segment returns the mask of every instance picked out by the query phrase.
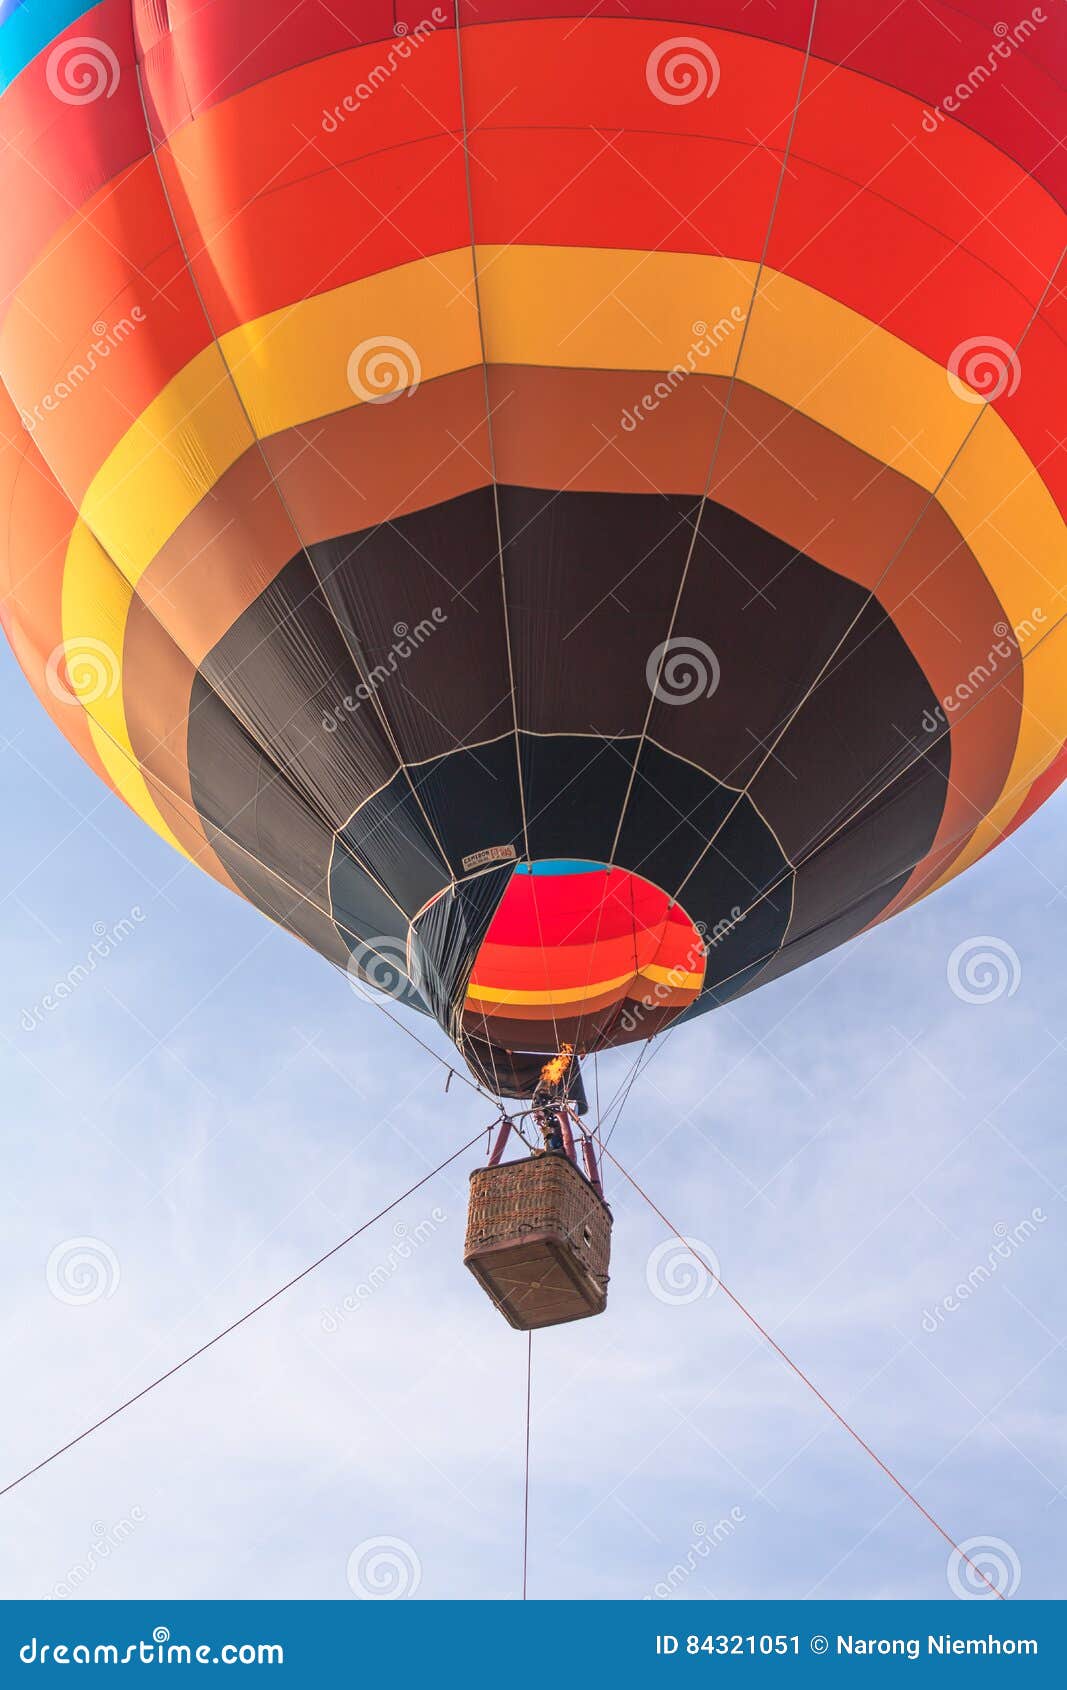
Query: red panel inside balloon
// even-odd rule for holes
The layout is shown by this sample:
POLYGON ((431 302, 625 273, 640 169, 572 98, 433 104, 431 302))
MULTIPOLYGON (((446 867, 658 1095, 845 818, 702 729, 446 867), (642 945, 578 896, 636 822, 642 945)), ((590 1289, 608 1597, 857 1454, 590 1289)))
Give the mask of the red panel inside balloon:
POLYGON ((698 996, 704 977, 705 956, 702 938, 681 905, 671 902, 665 890, 626 870, 595 863, 555 860, 520 866, 513 875, 484 940, 469 981, 465 1008, 468 1014, 544 1026, 544 1049, 552 1049, 563 1037, 589 1049, 606 1015, 628 1003, 643 1011, 662 1010, 678 1013, 698 996))

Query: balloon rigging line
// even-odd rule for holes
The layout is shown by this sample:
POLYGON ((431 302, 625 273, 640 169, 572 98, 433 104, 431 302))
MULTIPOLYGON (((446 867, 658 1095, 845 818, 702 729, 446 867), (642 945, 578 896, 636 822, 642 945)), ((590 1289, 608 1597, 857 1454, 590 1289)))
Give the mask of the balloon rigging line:
MULTIPOLYGON (((184 235, 175 212, 171 191, 161 164, 156 133, 150 118, 144 85, 142 56, 138 51, 135 64, 139 100, 164 205, 173 230, 178 249, 224 374, 223 380, 236 403, 282 513, 309 568, 310 575, 365 690, 369 690, 370 701, 434 843, 442 865, 447 866, 447 856, 397 742, 376 687, 370 684, 370 672, 350 637, 298 525, 289 500, 280 483, 250 409, 218 333, 184 235)), ((278 764, 253 731, 252 736, 270 762, 278 764)), ((296 307, 292 307, 281 318, 282 324, 296 307)), ((427 863, 433 860, 423 851, 427 863)))
MULTIPOLYGON (((879 772, 864 783, 865 797, 861 792, 839 807, 834 814, 798 852, 789 865, 767 884, 744 910, 721 929, 719 942, 728 937, 750 914, 784 885, 797 870, 808 865, 850 827, 855 820, 887 794, 949 736, 951 723, 944 728, 885 780, 880 788, 874 785, 891 766, 891 757, 879 772)), ((1007 680, 1019 678, 1023 670, 1023 656, 1030 657, 1067 623, 1067 613, 1062 614, 1032 642, 1014 667, 1001 671, 991 685, 955 716, 957 723, 967 719, 985 704, 1007 680)), ((785 952, 780 945, 715 981, 717 991, 750 970, 758 970, 785 952)), ((966 821, 938 845, 938 859, 973 835, 982 818, 972 800, 966 800, 979 818, 973 825, 966 821)), ((790 945, 818 934, 829 922, 822 922, 790 939, 790 945)), ((927 882, 945 872, 943 860, 924 871, 927 882)), ((932 888, 920 879, 911 902, 916 902, 932 888)), ((664 1032, 667 1036, 682 1024, 681 1014, 664 1032)), ((921 857, 911 864, 909 875, 925 860, 921 857)), ((1023 783, 1019 780, 1011 790, 1012 794, 1023 783)), ((878 890, 890 882, 884 880, 878 890)))
MULTIPOLYGON (((906 534, 855 614, 797 703, 764 747, 764 754, 735 797, 699 856, 689 869, 674 894, 674 900, 679 898, 744 799, 749 796, 756 780, 813 697, 844 663, 835 665, 834 660, 843 648, 868 607, 877 600, 878 591, 884 588, 890 574, 929 512, 937 504, 939 491, 946 485, 974 437, 978 427, 993 401, 985 398, 963 438, 906 534)), ((1067 253, 1064 246, 1047 278, 1041 294, 1011 351, 1012 358, 1016 359, 1033 326, 1039 321, 1045 301, 1052 290, 1067 253)), ((855 656, 868 636, 855 646, 851 656, 855 656)))
MULTIPOLYGON (((530 863, 531 900, 537 924, 538 941, 546 985, 551 989, 542 921, 537 896, 537 882, 539 877, 534 873, 534 866, 531 858, 530 863)), ((550 998, 554 1048, 557 1053, 561 1049, 561 1043, 556 1014, 556 999, 550 998)), ((590 960, 590 978, 594 964, 595 945, 590 960)), ((601 917, 605 900, 601 900, 601 917)))
MULTIPOLYGON (((341 932, 356 940, 360 945, 378 955, 373 945, 368 944, 364 938, 347 927, 335 913, 318 904, 315 899, 297 887, 284 876, 247 849, 240 841, 230 838, 229 843, 270 875, 273 880, 286 887, 294 896, 294 908, 299 904, 304 903, 321 914, 334 921, 341 932)), ((792 865, 793 869, 799 866, 804 866, 830 844, 856 816, 875 802, 888 791, 923 758, 927 756, 931 747, 927 745, 915 757, 888 780, 885 785, 860 801, 857 807, 840 822, 828 836, 824 836, 820 843, 802 853, 798 862, 792 865)), ((454 1070, 444 1057, 422 1041, 404 1022, 393 1016, 386 1010, 378 997, 368 999, 420 1046, 425 1051, 444 1066, 449 1073, 456 1073, 462 1081, 478 1094, 491 1101, 490 1094, 480 1085, 454 1070)), ((727 932, 731 931, 743 919, 773 894, 778 887, 785 884, 789 877, 788 872, 782 872, 777 880, 763 888, 737 921, 730 922, 727 932)), ((1013 669, 998 677, 991 688, 986 689, 969 707, 960 713, 960 720, 968 716, 985 702, 1009 676, 1018 673, 1018 669, 1013 669)), ((1066 614, 1056 619, 1050 628, 1040 635, 1030 648, 1031 653, 1050 639, 1067 620, 1066 614)), ((197 812, 185 799, 157 777, 153 777, 171 799, 181 807, 186 808, 196 817, 197 812)), ((96 724, 109 740, 113 748, 132 766, 136 766, 136 761, 119 744, 103 724, 96 724)), ((717 990, 739 974, 745 973, 752 965, 747 963, 744 968, 736 970, 734 974, 728 975, 717 983, 717 990)), ((780 950, 770 950, 757 960, 757 968, 780 954, 780 950)), ((970 829, 965 826, 960 829, 950 843, 965 838, 970 829)), ((938 745, 947 733, 947 727, 944 733, 936 736, 931 744, 938 745)), ((680 1016, 665 1032, 670 1033, 682 1022, 680 1016)), ((267 911, 263 911, 277 926, 282 924, 267 911)), ((350 982, 355 986, 359 981, 346 970, 350 982)), ((310 941, 298 934, 294 934, 301 942, 310 946, 310 941)), ((842 805, 837 813, 839 815, 848 811, 848 805, 842 805)), ((398 913, 404 913, 397 904, 398 913)), ((798 938, 809 937, 807 933, 798 938)), ((868 782, 868 788, 874 782, 868 782)), ((337 964, 339 971, 341 966, 337 964)))
POLYGON ((620 1102, 613 1122, 601 1144, 602 1150, 606 1148, 620 1122, 631 1092, 640 1072, 642 1065, 650 1055, 653 1048, 650 1043, 644 1047, 633 1066, 625 1082, 620 1102))
MULTIPOLYGON (((943 731, 932 737, 929 744, 918 749, 914 756, 873 791, 869 790, 881 776, 882 771, 866 783, 867 795, 859 794, 840 806, 830 822, 831 831, 826 832, 826 824, 802 848, 795 861, 759 892, 748 906, 728 924, 723 939, 789 880, 790 874, 807 865, 826 849, 861 815, 889 792, 937 746, 948 736, 949 727, 948 723, 943 731)), ((957 720, 965 720, 980 708, 1008 679, 1017 677, 1023 668, 1021 656, 1019 664, 1001 673, 989 688, 958 714, 957 720)), ((1026 654, 1030 656, 1067 622, 1067 613, 1063 613, 1031 644, 1026 654)), ((965 823, 947 840, 941 842, 941 852, 965 839, 974 830, 965 823)), ((749 962, 717 982, 717 991, 754 965, 749 962)), ((761 967, 782 953, 779 948, 769 950, 757 960, 755 967, 761 967)), ((683 1022, 680 1016, 662 1031, 666 1037, 683 1022)), ((796 936, 798 940, 809 937, 821 929, 817 927, 796 936)), ((714 842, 714 838, 703 847, 702 858, 714 842)), ((1061 261, 1067 253, 1066 247, 1060 255, 1061 261)))
MULTIPOLYGON (((238 840, 227 835, 227 843, 293 895, 293 910, 303 903, 332 923, 345 938, 355 941, 357 945, 382 961, 395 966, 395 961, 346 924, 336 912, 319 903, 264 860, 258 857, 238 840)), ((403 1021, 389 1012, 382 1003, 378 995, 373 996, 365 989, 365 982, 340 963, 332 962, 338 972, 345 975, 353 989, 366 1001, 373 1005, 452 1075, 489 1102, 494 1098, 483 1086, 458 1071, 442 1055, 427 1044, 403 1021)), ((178 807, 184 806, 197 821, 201 820, 194 806, 154 775, 153 780, 178 807)), ((296 939, 310 949, 315 948, 306 937, 284 923, 265 908, 262 913, 272 924, 296 939)), ((126 752, 108 729, 93 718, 94 724, 105 736, 114 750, 121 755, 132 768, 138 767, 136 759, 126 752)), ((385 887, 353 857, 354 865, 366 874, 394 904, 400 916, 407 922, 406 914, 385 887)), ((189 856, 188 860, 195 863, 195 859, 189 856)))
POLYGON ((1000 1600, 1007 1600, 1004 1594, 920 1501, 853 1426, 836 1408, 733 1291, 725 1283, 718 1272, 714 1271, 699 1252, 610 1151, 605 1149, 605 1153, 613 1164, 671 1233, 698 1263, 744 1317, 766 1341, 789 1368, 808 1388, 841 1426, 875 1463, 892 1483, 1000 1600))
POLYGON ((0 1498, 6 1495, 139 1401, 202 1355, 300 1282, 421 1188, 480 1140, 482 1128, 477 1134, 340 1241, 244 1313, 137 1392, 0 1489, 0 1498))
POLYGON ((819 0, 812 0, 804 51, 794 100, 753 284, 723 402, 722 411, 712 444, 707 470, 664 640, 657 648, 659 663, 631 768, 630 775, 612 845, 610 861, 614 864, 628 807, 636 780, 638 766, 660 692, 662 678, 674 637, 674 632, 715 478, 731 406, 740 381, 740 370, 747 344, 753 316, 760 301, 764 275, 767 268, 772 236, 790 166, 797 126, 812 57, 819 0))
POLYGON ((454 0, 453 13, 460 122, 462 133, 465 192, 473 289, 480 353, 487 447, 497 549, 498 572, 515 750, 517 786, 522 822, 524 856, 531 862, 516 683, 500 504, 498 470, 490 386, 489 363, 477 245, 474 224, 474 198, 471 167, 470 136, 464 69, 463 31, 459 0, 454 0))
MULTIPOLYGON (((461 1073, 443 1056, 423 1040, 401 1019, 387 1010, 377 994, 371 995, 362 978, 338 962, 332 962, 338 972, 344 974, 351 986, 363 1000, 369 1003, 445 1068, 449 1077, 445 1089, 455 1077, 487 1101, 493 1101, 492 1096, 480 1083, 461 1073)), ((364 951, 368 950, 379 960, 395 966, 395 962, 347 925, 335 912, 318 903, 263 860, 257 857, 239 841, 227 836, 227 842, 294 895, 293 909, 303 902, 333 923, 345 938, 354 940, 364 951)), ((287 926, 265 909, 262 913, 280 930, 288 933, 310 949, 314 949, 310 941, 294 929, 287 926)), ((135 768, 136 763, 104 728, 113 747, 135 768)), ((160 782, 171 798, 180 803, 184 802, 177 793, 160 782)), ((384 887, 368 874, 386 895, 395 903, 384 887)), ((399 914, 407 921, 406 913, 396 904, 399 914)), ((186 805, 195 816, 194 806, 186 805)), ((494 1079, 497 1078, 494 1062, 494 1079)))
MULTIPOLYGON (((1029 321, 1024 329, 1019 341, 1017 344, 1021 346, 1022 343, 1031 326, 1036 319, 1040 309, 1042 301, 1051 289, 1054 283, 1057 271, 1063 258, 1063 253, 1061 252, 1059 261, 1047 279, 1044 292, 1042 295, 1042 300, 1039 300, 1033 312, 1029 321)), ((782 730, 784 732, 792 722, 807 698, 811 696, 811 692, 817 689, 820 684, 828 668, 832 673, 833 659, 839 649, 842 642, 839 642, 838 646, 834 649, 827 664, 816 679, 812 687, 801 701, 800 705, 796 706, 796 711, 788 718, 782 730)), ((248 729, 256 743, 264 753, 264 755, 269 755, 265 746, 261 738, 253 730, 250 724, 244 722, 243 715, 240 715, 234 701, 223 700, 225 707, 241 720, 244 726, 248 729)), ((273 473, 268 466, 268 471, 270 474, 272 483, 277 493, 283 510, 288 517, 292 525, 298 541, 301 539, 296 523, 291 514, 287 508, 285 499, 273 473)), ((701 856, 689 871, 679 890, 679 892, 683 889, 688 880, 695 871, 700 862, 712 846, 722 827, 726 823, 721 823, 719 828, 705 846, 701 856)), ((382 725, 394 746, 394 750, 396 750, 398 758, 402 767, 407 771, 407 766, 399 755, 399 749, 392 740, 390 727, 379 701, 376 698, 375 702, 382 719, 382 725)), ((415 1038, 416 1043, 418 1043, 423 1050, 436 1057, 437 1060, 441 1061, 443 1065, 448 1066, 444 1058, 440 1057, 437 1053, 432 1051, 430 1047, 417 1038, 404 1024, 403 1022, 397 1021, 397 1025, 404 1027, 404 1031, 411 1037, 415 1038)), ((345 640, 347 646, 348 643, 344 628, 342 628, 340 621, 337 617, 335 608, 329 598, 329 596, 321 582, 319 584, 323 594, 327 601, 329 607, 340 632, 345 640)), ((734 367, 734 375, 736 376, 745 342, 745 338, 748 332, 749 323, 746 319, 745 329, 741 337, 741 342, 738 351, 738 357, 734 367)), ((979 419, 976 418, 974 423, 958 450, 956 456, 960 455, 968 443, 979 419)), ((222 361, 223 367, 226 371, 226 375, 231 385, 234 383, 234 376, 225 357, 222 357, 222 361)), ((259 439, 249 417, 247 418, 254 442, 262 450, 262 443, 259 439)), ((201 304, 205 317, 208 322, 208 328, 213 330, 213 326, 211 323, 209 314, 202 298, 201 299, 201 304)), ((775 889, 773 886, 762 892, 756 902, 761 902, 775 889)), ((759 276, 757 275, 756 283, 753 295, 754 302, 759 296, 759 276)), ((426 817, 431 833, 434 837, 435 842, 440 850, 439 841, 437 841, 436 834, 428 817, 426 817)), ((356 653, 349 651, 356 665, 357 671, 361 668, 358 657, 356 653)), ((514 676, 512 676, 512 687, 511 685, 513 709, 516 703, 514 684, 514 676)), ((468 200, 470 200, 469 191, 470 184, 469 181, 469 150, 466 158, 468 173, 468 200)), ((798 92, 798 106, 794 109, 793 118, 795 124, 796 112, 803 96, 798 92)), ((876 793, 873 797, 867 800, 866 803, 873 803, 882 794, 876 793)), ((525 812, 525 802, 523 802, 523 823, 525 831, 527 824, 525 812)), ((755 776, 751 776, 746 783, 745 792, 750 787, 755 776)), ((812 10, 812 24, 814 24, 814 19, 817 0, 815 0, 812 10)), ((482 1095, 487 1095, 481 1087, 476 1086, 472 1088, 476 1090, 482 1095)), ((315 574, 315 566, 313 560, 309 557, 309 561, 313 574, 315 574)), ((192 278, 194 287, 199 292, 197 280, 194 274, 192 278)), ((621 816, 619 827, 616 832, 616 841, 621 830, 622 820, 621 816)), ((895 556, 900 554, 895 554, 893 559, 891 559, 886 571, 888 574, 888 569, 892 567, 892 564, 895 560, 895 556)), ((773 750, 773 745, 766 754, 763 761, 765 762, 773 750)), ((487 373, 487 364, 483 357, 483 373, 487 373)), ((460 66, 461 94, 462 96, 462 62, 460 66)), ((507 612, 506 593, 505 598, 504 611, 506 620, 507 612)), ((625 814, 626 803, 629 797, 629 791, 626 800, 624 800, 623 815, 625 814)), ((475 283, 476 289, 478 281, 477 271, 475 268, 475 283)), ((770 226, 770 221, 768 225, 767 239, 769 242, 770 226)), ((543 934, 541 942, 542 954, 544 954, 543 934)), ((520 796, 521 794, 521 766, 519 771, 520 783, 520 796)), ((495 471, 494 473, 494 496, 496 491, 495 471)), ((461 48, 457 38, 457 46, 459 49, 461 59, 461 48)), ((800 88, 803 89, 803 72, 802 74, 800 88)), ((774 207, 772 207, 771 216, 771 221, 773 221, 774 207)), ((464 140, 466 149, 467 139, 465 132, 464 140)), ((238 400, 243 406, 243 402, 238 394, 238 400)), ((180 232, 178 232, 179 245, 181 240, 180 232)), ((899 778, 899 774, 890 784, 894 784, 895 780, 899 778)), ((487 421, 491 433, 491 422, 487 421)), ((614 851, 615 847, 613 845, 612 860, 614 857, 614 851)), ((709 470, 709 486, 711 478, 711 473, 709 470)), ((647 732, 648 718, 646 718, 646 730, 647 732)), ((809 33, 809 52, 810 50, 810 31, 809 33)), ((509 662, 510 660, 510 642, 509 644, 509 662)), ((516 735, 518 732, 516 717, 516 735)), ((822 843, 827 844, 831 841, 827 840, 822 843)), ((781 185, 781 177, 779 183, 779 192, 781 185)), ((472 238, 473 236, 473 219, 472 221, 472 238)), ((652 705, 650 703, 649 710, 651 712, 652 705)), ((274 764, 275 768, 279 767, 276 763, 274 764)), ((267 870, 273 874, 274 870, 267 870)), ((553 1021, 555 1024, 555 1018, 553 1013, 553 1021)), ((316 573, 315 577, 318 582, 318 577, 316 573)), ((601 908, 601 917, 604 911, 601 908)), ((168 209, 172 209, 169 205, 168 199, 168 209)), ((499 528, 499 515, 498 517, 498 530, 499 528)), ((690 550, 690 555, 692 552, 692 544, 690 550)), ((422 809, 421 800, 420 802, 420 809, 422 809)), ((536 909, 536 897, 535 899, 535 911, 536 909)), ((640 750, 640 745, 639 743, 638 754, 640 750)), ((956 461, 954 457, 952 464, 956 461)), ((952 465, 951 462, 949 468, 951 469, 952 465)), ((388 1019, 395 1019, 389 1016, 388 1019)), ((154 147, 154 137, 153 139, 153 149, 154 147)), ((279 773, 283 772, 279 768, 279 773)), ((598 932, 599 930, 599 920, 598 922, 598 932)), ((824 848, 821 846, 816 849, 824 848)), ((143 90, 142 92, 142 101, 143 99, 143 90)), ((221 356, 221 347, 220 349, 220 358, 221 356)), ((1039 639, 1037 644, 1041 643, 1039 639)), ((635 759, 635 768, 636 766, 636 757, 635 759)), ((133 762, 133 759, 127 759, 133 762)), ((841 828, 836 831, 842 831, 841 828)), ((496 1076, 494 1071, 494 1080, 496 1076)), ((464 1082, 470 1084, 470 1081, 464 1082)), ((861 808, 866 807, 864 804, 861 808)), ((673 620, 671 625, 673 628, 673 620)), ((382 1007, 379 1003, 378 1007, 382 1007)), ((386 1013, 388 1016, 388 1012, 382 1011, 386 1013)), ((484 1020, 484 1012, 483 1014, 483 1022, 484 1020)), ((176 223, 174 228, 177 228, 176 223)), ((900 773, 907 772, 906 770, 900 773)), ((946 477, 948 472, 946 470, 946 477)), ((845 631, 847 635, 848 630, 845 631)), ((832 840, 833 835, 830 836, 832 840)), ((705 491, 705 497, 707 496, 705 491)), ((697 526, 699 527, 699 521, 697 526)), ((754 905, 750 907, 756 907, 754 905)), ((788 144, 787 151, 788 153, 788 144)), ((765 248, 766 250, 766 241, 765 248)), ((217 336, 216 343, 217 345, 217 336)), ((502 563, 502 554, 501 561, 502 563)), ((687 566, 688 568, 688 559, 687 566)), ((632 776, 631 783, 632 785, 632 776)), ((558 1043, 558 1034, 557 1041, 558 1043)), ((470 210, 470 202, 469 207, 470 210)), ((724 418, 725 421, 725 413, 724 418)), ((498 537, 499 540, 499 532, 498 537)), ((495 1062, 494 1069, 495 1070, 495 1062)))
POLYGON ((344 973, 360 997, 380 1010, 390 1022, 404 1032, 424 1051, 446 1068, 449 1077, 446 1083, 446 1091, 453 1078, 460 1080, 478 1095, 491 1102, 494 1098, 481 1085, 452 1066, 447 1059, 419 1037, 406 1023, 386 1009, 379 999, 362 989, 363 983, 355 978, 339 964, 334 964, 340 973, 344 973))
MULTIPOLYGON (((642 1065, 650 1061, 652 1056, 662 1045, 655 1044, 653 1040, 649 1040, 640 1046, 638 1052, 602 1113, 597 1112, 597 1136, 602 1145, 607 1143, 618 1126, 628 1098, 642 1065), (603 1132, 605 1122, 614 1109, 616 1114, 605 1138, 603 1132)), ((664 1040, 674 1028, 674 1024, 664 1031, 664 1040)))

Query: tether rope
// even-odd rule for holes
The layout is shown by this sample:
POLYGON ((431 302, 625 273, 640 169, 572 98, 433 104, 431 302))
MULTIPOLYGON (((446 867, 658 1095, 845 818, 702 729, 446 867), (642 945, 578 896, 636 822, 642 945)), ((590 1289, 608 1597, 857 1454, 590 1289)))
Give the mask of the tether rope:
POLYGON ((528 1331, 526 1389, 525 1459, 523 1533, 522 1600, 527 1600, 527 1585, 529 1530, 530 1456, 532 1361, 532 1331, 528 1331))
POLYGON ((904 1496, 1000 1600, 1007 1600, 1003 1593, 866 1441, 856 1429, 851 1425, 740 1299, 725 1283, 718 1272, 714 1271, 674 1223, 670 1221, 649 1195, 605 1146, 604 1153, 660 1220, 698 1263, 738 1310, 823 1405, 833 1417, 874 1462, 904 1496))
POLYGON ((475 1136, 336 1244, 258 1303, 115 1408, 1 1488, 0 1498, 6 1495, 146 1396, 268 1306, 326 1262, 441 1172, 480 1140, 482 1128, 475 1136))

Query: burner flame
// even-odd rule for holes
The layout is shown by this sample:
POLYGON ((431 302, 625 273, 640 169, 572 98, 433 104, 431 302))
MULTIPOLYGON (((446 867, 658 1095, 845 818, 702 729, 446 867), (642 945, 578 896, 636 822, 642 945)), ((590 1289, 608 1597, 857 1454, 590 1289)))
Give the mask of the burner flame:
POLYGON ((557 1085, 561 1082, 569 1067, 574 1054, 574 1045, 565 1042, 561 1047, 559 1053, 544 1064, 540 1073, 540 1079, 544 1084, 557 1085))

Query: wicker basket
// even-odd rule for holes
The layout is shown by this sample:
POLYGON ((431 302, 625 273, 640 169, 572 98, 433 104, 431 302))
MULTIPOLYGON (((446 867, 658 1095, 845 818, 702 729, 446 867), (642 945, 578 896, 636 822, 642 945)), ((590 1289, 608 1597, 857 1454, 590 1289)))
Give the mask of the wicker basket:
POLYGON ((563 1153, 549 1152, 529 1159, 476 1169, 472 1172, 464 1261, 514 1328, 527 1330, 600 1314, 606 1306, 612 1213, 580 1170, 563 1153))

